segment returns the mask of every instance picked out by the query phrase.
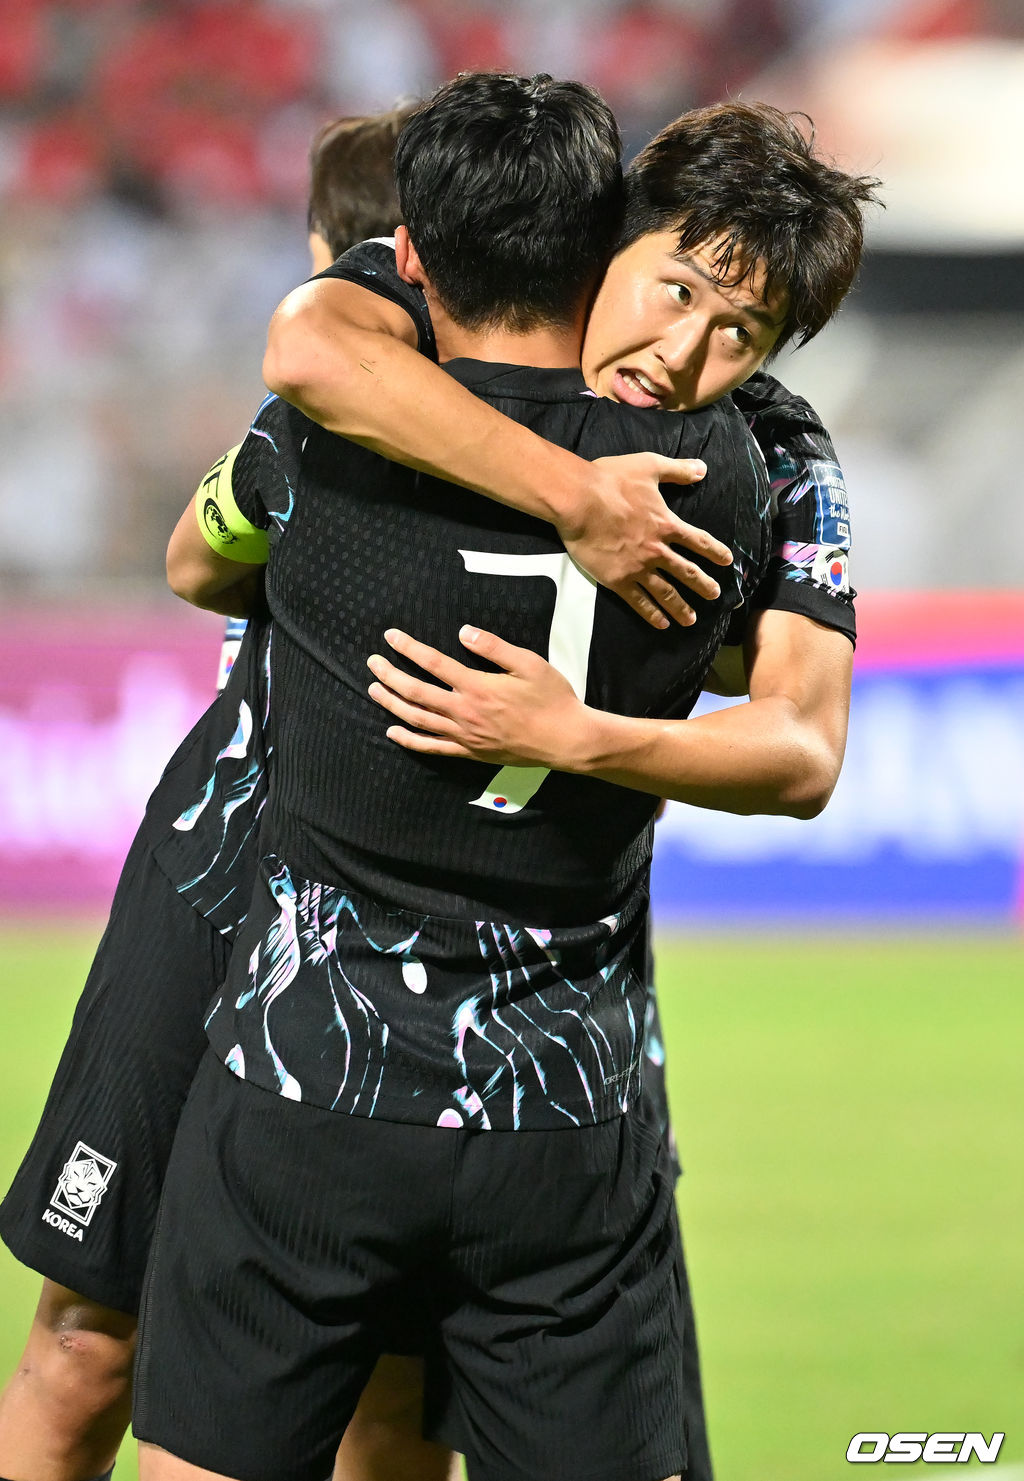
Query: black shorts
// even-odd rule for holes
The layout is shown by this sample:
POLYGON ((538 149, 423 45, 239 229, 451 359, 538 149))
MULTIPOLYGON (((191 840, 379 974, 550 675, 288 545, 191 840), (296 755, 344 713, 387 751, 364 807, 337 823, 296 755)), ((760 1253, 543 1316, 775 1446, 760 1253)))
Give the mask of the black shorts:
POLYGON ((575 1131, 487 1132, 370 1121, 287 1100, 238 1080, 210 1054, 203 1063, 182 1117, 165 1184, 140 1324, 133 1431, 192 1463, 246 1481, 322 1481, 377 1356, 391 1339, 379 1316, 400 1291, 429 1313, 439 1344, 427 1367, 441 1364, 472 1481, 658 1481, 683 1470, 683 1274, 670 1167, 658 1129, 638 1114, 575 1131))
POLYGON ((153 859, 145 832, 138 834, 122 871, 108 922, 74 1016, 72 1027, 34 1138, 0 1210, 0 1235, 18 1261, 104 1306, 136 1313, 165 1170, 181 1109, 206 1047, 202 1016, 225 971, 230 945, 203 917, 183 901, 153 859))

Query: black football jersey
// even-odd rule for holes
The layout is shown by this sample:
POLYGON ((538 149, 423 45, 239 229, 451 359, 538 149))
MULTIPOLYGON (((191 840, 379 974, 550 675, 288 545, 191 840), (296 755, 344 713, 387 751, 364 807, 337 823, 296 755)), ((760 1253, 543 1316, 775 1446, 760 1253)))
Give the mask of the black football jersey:
MULTIPOLYGON (((845 499, 829 438, 809 407, 761 375, 736 396, 772 471, 772 536, 760 546, 741 532, 750 507, 741 497, 731 530, 714 519, 724 489, 710 477, 699 495, 671 490, 686 517, 705 521, 742 553, 715 611, 702 603, 699 635, 655 634, 625 609, 607 628, 604 593, 585 590, 547 527, 494 505, 482 516, 472 495, 405 475, 450 518, 459 553, 418 537, 399 500, 373 507, 361 494, 347 530, 335 523, 339 469, 379 468, 380 460, 333 463, 339 445, 273 396, 262 405, 234 469, 240 505, 274 531, 277 623, 273 625, 274 664, 260 650, 257 725, 247 728, 246 702, 217 745, 216 764, 174 826, 174 868, 195 907, 239 921, 255 858, 262 856, 229 979, 212 1005, 208 1026, 212 1047, 234 1072, 272 1091, 355 1114, 435 1124, 511 1129, 583 1124, 621 1113, 640 1095, 648 995, 645 976, 647 799, 631 814, 620 809, 630 794, 591 781, 414 758, 383 740, 388 717, 365 698, 365 653, 382 647, 380 630, 396 622, 466 658, 455 639, 459 620, 472 620, 549 653, 594 704, 653 714, 647 680, 658 686, 668 714, 686 713, 688 686, 727 613, 738 635, 751 604, 797 611, 852 634, 852 600, 835 571, 845 499), (287 738, 286 788, 273 795, 257 850, 251 825, 263 802, 268 774, 253 749, 256 729, 271 755, 277 730, 287 738), (401 566, 364 554, 382 529, 401 566), (361 589, 351 604, 337 587, 351 577, 361 589), (468 601, 461 618, 437 601, 468 601), (302 550, 300 531, 313 578, 305 590, 302 550), (265 714, 273 666, 275 702, 265 714), (341 795, 357 826, 347 829, 341 795), (626 659, 618 673, 604 659, 626 659)), ((469 365, 450 368, 468 384, 543 433, 551 417, 586 456, 604 451, 605 422, 565 411, 586 394, 575 375, 469 365)), ((389 244, 371 242, 330 270, 395 299, 414 319, 422 352, 435 353, 423 295, 398 280, 389 244)), ((639 444, 713 459, 739 445, 691 419, 689 438, 639 444)), ((625 412, 645 429, 663 414, 625 412)))
MULTIPOLYGON (((813 408, 770 376, 759 372, 733 395, 765 456, 772 488, 771 551, 767 568, 747 604, 736 610, 726 641, 739 642, 752 609, 792 610, 855 637, 854 594, 843 578, 850 545, 850 526, 842 474, 828 433, 813 408)), ((270 630, 262 629, 257 658, 251 640, 242 648, 250 680, 229 708, 215 706, 201 724, 209 744, 192 748, 188 768, 176 760, 154 798, 155 817, 166 793, 182 796, 173 828, 159 845, 162 863, 184 894, 228 935, 236 929, 252 891, 256 827, 266 794, 263 727, 269 671, 265 649, 270 630)), ((262 487, 273 507, 288 505, 289 453, 301 444, 305 424, 299 413, 271 397, 258 412, 233 476, 239 488, 262 487)), ((391 241, 366 242, 343 256, 326 274, 357 282, 401 305, 415 324, 421 353, 437 358, 432 328, 423 293, 398 279, 391 241)), ((231 688, 236 691, 243 676, 236 672, 231 688)))
POLYGON ((346 1113, 436 1124, 528 1129, 597 1121, 627 1111, 641 1093, 643 1066, 647 881, 655 798, 583 777, 418 755, 387 741, 388 715, 368 697, 367 657, 395 625, 449 653, 463 654, 457 632, 468 621, 550 657, 589 703, 624 714, 684 717, 692 707, 730 619, 761 579, 769 555, 768 480, 762 457, 740 414, 729 401, 687 417, 638 411, 591 397, 577 370, 539 370, 462 359, 445 368, 475 393, 541 434, 589 458, 643 449, 704 458, 710 471, 698 490, 666 489, 666 498, 731 545, 737 557, 715 602, 699 602, 695 626, 658 632, 574 566, 551 525, 436 479, 416 474, 320 429, 269 397, 240 453, 243 513, 269 531, 271 783, 260 835, 261 869, 226 981, 207 1022, 211 1045, 235 1074, 290 1098, 309 1099, 346 1113))
POLYGON ((552 658, 590 705, 623 714, 683 717, 690 711, 732 615, 755 588, 768 561, 768 486, 763 460, 739 413, 728 401, 686 417, 640 411, 593 398, 576 370, 535 370, 462 359, 446 369, 476 394, 546 437, 588 458, 641 449, 705 459, 709 472, 697 489, 666 488, 668 502, 731 545, 734 567, 716 571, 723 590, 716 602, 699 602, 696 625, 655 632, 615 596, 596 587, 564 552, 553 526, 450 484, 410 471, 306 422, 296 442, 294 412, 273 432, 294 472, 243 512, 272 531, 266 595, 275 623, 271 660, 274 779, 265 832, 272 849, 307 879, 356 887, 394 905, 464 915, 487 913, 539 925, 592 922, 619 904, 647 869, 654 798, 577 776, 422 756, 400 749, 384 735, 388 717, 367 695, 369 653, 385 650, 383 632, 392 625, 471 663, 458 641, 459 626, 470 622, 552 658))

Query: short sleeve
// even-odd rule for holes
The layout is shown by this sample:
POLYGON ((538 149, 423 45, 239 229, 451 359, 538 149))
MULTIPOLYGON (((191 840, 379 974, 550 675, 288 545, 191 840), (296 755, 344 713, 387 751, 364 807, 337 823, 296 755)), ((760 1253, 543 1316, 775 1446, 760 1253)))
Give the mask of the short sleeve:
POLYGON ((286 525, 292 513, 305 437, 312 424, 303 414, 275 395, 269 395, 261 404, 235 457, 232 478, 232 491, 238 510, 257 528, 267 530, 272 540, 286 525))
MULTIPOLYGON (((805 616, 856 639, 855 596, 848 577, 851 539, 849 504, 844 478, 829 434, 809 403, 791 394, 773 378, 761 372, 732 394, 764 454, 768 468, 772 498, 772 547, 768 566, 750 601, 752 609, 789 611, 805 616)), ((742 642, 742 625, 735 625, 727 641, 742 642)))

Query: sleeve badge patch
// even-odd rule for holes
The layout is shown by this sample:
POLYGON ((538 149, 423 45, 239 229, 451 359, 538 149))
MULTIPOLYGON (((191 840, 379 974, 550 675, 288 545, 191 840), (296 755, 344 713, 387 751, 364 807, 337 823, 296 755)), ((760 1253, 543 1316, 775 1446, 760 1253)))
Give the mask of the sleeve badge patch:
POLYGON ((818 551, 811 568, 812 581, 836 595, 849 593, 850 586, 847 554, 844 550, 822 546, 818 551))

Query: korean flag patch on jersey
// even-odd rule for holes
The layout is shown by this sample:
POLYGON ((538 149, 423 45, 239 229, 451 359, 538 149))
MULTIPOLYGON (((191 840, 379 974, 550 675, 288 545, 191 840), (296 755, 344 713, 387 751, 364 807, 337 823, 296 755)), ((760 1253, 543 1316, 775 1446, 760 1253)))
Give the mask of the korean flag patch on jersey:
POLYGON ((820 546, 811 567, 812 580, 819 586, 837 595, 850 593, 848 562, 848 556, 845 550, 824 546, 820 546))

